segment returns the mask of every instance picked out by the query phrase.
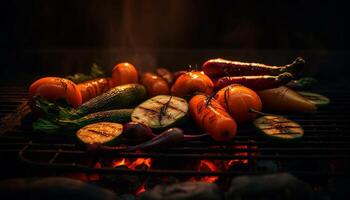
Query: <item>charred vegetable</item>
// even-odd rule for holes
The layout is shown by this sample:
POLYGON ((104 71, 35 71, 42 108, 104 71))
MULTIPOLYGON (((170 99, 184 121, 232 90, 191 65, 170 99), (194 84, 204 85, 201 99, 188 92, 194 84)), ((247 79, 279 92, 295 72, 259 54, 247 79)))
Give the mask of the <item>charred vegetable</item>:
POLYGON ((68 132, 70 131, 74 131, 82 127, 93 123, 102 122, 111 122, 124 123, 130 121, 133 109, 121 109, 119 110, 115 110, 103 111, 95 113, 90 114, 78 119, 69 119, 51 120, 39 118, 37 121, 32 124, 33 130, 36 131, 44 132, 48 133, 52 133, 60 131, 68 132))
MULTIPOLYGON (((140 142, 145 141, 151 139, 155 137, 159 137, 159 135, 153 133, 151 129, 147 126, 143 124, 136 122, 129 122, 124 125, 123 138, 125 138, 130 141, 140 142)), ((186 141, 190 141, 200 139, 208 136, 208 134, 204 133, 205 134, 195 135, 184 135, 184 140, 186 141)))
POLYGON ((113 145, 117 140, 122 133, 123 131, 123 125, 116 123, 105 122, 101 122, 99 123, 91 124, 84 127, 78 130, 76 134, 77 138, 82 142, 86 144, 96 144, 113 145))
POLYGON ((132 151, 140 149, 143 149, 159 148, 167 146, 177 144, 175 143, 183 142, 185 138, 184 139, 184 134, 182 130, 178 128, 171 128, 167 130, 158 135, 152 139, 144 143, 142 143, 138 145, 127 148, 128 151, 132 151))
POLYGON ((276 76, 282 73, 287 72, 294 74, 298 73, 304 66, 305 62, 302 58, 298 57, 293 63, 283 66, 271 66, 263 64, 257 63, 250 63, 234 61, 227 60, 219 58, 206 61, 203 65, 203 70, 205 74, 212 78, 217 78, 225 76, 250 76, 265 75, 269 75, 276 76))
POLYGON ((210 98, 204 95, 196 95, 189 101, 190 112, 193 118, 198 125, 204 130, 210 134, 212 138, 218 141, 228 141, 232 139, 236 134, 237 130, 237 126, 235 120, 231 118, 231 117, 226 111, 219 103, 219 102, 212 98, 210 98))
POLYGON ((147 126, 141 123, 137 122, 129 122, 125 124, 124 125, 123 137, 130 141, 141 142, 146 141, 155 137, 151 129, 147 126))
POLYGON ((284 86, 282 86, 277 88, 259 91, 258 90, 258 95, 259 95, 263 105, 266 109, 274 111, 291 111, 298 112, 313 111, 317 110, 317 107, 312 103, 308 100, 296 92, 289 88, 284 86))
POLYGON ((114 109, 131 108, 141 102, 146 98, 146 90, 143 85, 137 84, 126 84, 128 85, 117 86, 106 92, 98 96, 93 98, 86 102, 76 109, 66 109, 59 106, 52 105, 46 101, 43 101, 39 99, 36 101, 36 105, 43 110, 44 110, 47 115, 56 115, 56 118, 61 119, 77 119, 85 116, 91 113, 99 112, 114 109))
POLYGON ((188 111, 188 105, 185 99, 177 97, 165 95, 159 95, 152 98, 142 103, 133 110, 132 117, 132 121, 142 123, 148 126, 153 129, 163 129, 169 127, 174 126, 182 122, 186 118, 188 111))
POLYGON ((239 84, 247 87, 254 90, 262 90, 274 88, 278 87, 287 83, 294 77, 291 73, 286 72, 276 76, 263 75, 257 76, 232 76, 230 77, 228 76, 220 78, 215 82, 215 87, 216 89, 220 89, 229 85, 234 84, 239 84))
POLYGON ((275 139, 288 141, 295 140, 302 138, 304 134, 304 131, 300 125, 293 121, 283 117, 277 116, 272 116, 268 115, 259 118, 254 121, 254 125, 258 128, 263 135, 269 139, 275 139))
POLYGON ((100 95, 108 90, 113 87, 112 84, 113 86, 112 80, 109 78, 97 78, 99 79, 95 79, 84 82, 77 85, 80 91, 82 98, 82 102, 85 102, 96 96, 100 95))
POLYGON ((328 98, 325 96, 320 94, 308 92, 298 92, 298 93, 309 101, 317 106, 321 106, 328 105, 330 102, 329 98, 328 98))

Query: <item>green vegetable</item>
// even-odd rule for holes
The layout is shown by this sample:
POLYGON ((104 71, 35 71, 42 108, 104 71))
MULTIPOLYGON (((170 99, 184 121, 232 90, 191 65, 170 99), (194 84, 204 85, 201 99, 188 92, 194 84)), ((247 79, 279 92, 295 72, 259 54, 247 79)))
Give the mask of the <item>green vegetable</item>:
POLYGON ((305 98, 310 102, 316 105, 317 106, 321 106, 328 105, 330 103, 330 99, 325 96, 324 96, 320 94, 308 92, 298 92, 299 94, 305 98))
POLYGON ((259 118, 254 121, 254 126, 258 128, 263 136, 264 136, 269 139, 281 141, 291 141, 299 139, 304 135, 304 131, 302 127, 300 125, 293 121, 283 117, 267 115, 259 118))
POLYGON ((304 77, 302 78, 301 78, 297 80, 293 80, 288 83, 287 86, 296 90, 303 89, 311 88, 312 86, 316 85, 318 81, 317 80, 317 79, 310 77, 304 77))
POLYGON ((96 123, 88 125, 78 130, 76 134, 78 140, 86 144, 98 144, 111 145, 115 144, 118 140, 119 136, 122 134, 123 130, 123 126, 122 124, 107 122, 98 122, 100 123, 96 123))
POLYGON ((51 119, 55 118, 59 120, 64 119, 77 119, 89 114, 113 109, 132 108, 139 103, 143 101, 146 97, 146 91, 145 87, 139 84, 127 84, 125 85, 117 86, 102 94, 89 100, 76 109, 69 108, 65 108, 51 103, 39 98, 36 99, 36 103, 37 107, 41 108, 46 114, 51 119))
POLYGON ((188 114, 188 104, 185 99, 173 96, 163 95, 159 95, 150 99, 137 106, 134 110, 132 114, 132 121, 142 123, 148 126, 153 129, 162 129, 173 126, 177 125, 186 119, 186 117, 188 114))
POLYGON ((41 118, 32 124, 33 130, 43 132, 49 133, 53 133, 61 131, 67 132, 74 131, 80 128, 89 124, 100 122, 110 122, 125 123, 130 121, 133 109, 122 109, 118 110, 103 111, 87 115, 81 118, 77 119, 69 120, 71 119, 51 120, 43 119, 41 118))
POLYGON ((104 73, 103 69, 96 64, 94 63, 91 68, 90 73, 89 75, 81 73, 74 74, 73 76, 67 76, 66 78, 71 80, 76 83, 79 83, 94 79, 96 78, 105 77, 105 73, 104 73))

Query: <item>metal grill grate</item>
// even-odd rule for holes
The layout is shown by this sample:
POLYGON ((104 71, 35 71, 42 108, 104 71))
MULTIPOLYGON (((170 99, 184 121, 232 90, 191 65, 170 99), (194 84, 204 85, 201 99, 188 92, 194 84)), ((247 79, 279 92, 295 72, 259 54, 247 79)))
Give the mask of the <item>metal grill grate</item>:
POLYGON ((314 91, 329 96, 332 104, 312 114, 293 114, 285 116, 300 123, 305 130, 305 135, 301 141, 294 143, 271 143, 259 137, 253 127, 249 126, 241 127, 235 139, 229 143, 220 143, 209 140, 187 142, 177 146, 152 152, 122 152, 114 151, 92 154, 88 152, 81 146, 75 143, 71 136, 62 133, 51 135, 33 133, 30 128, 31 121, 21 117, 29 112, 26 102, 26 91, 22 88, 7 87, 0 89, 0 115, 2 119, 2 126, 0 136, 0 154, 13 153, 17 154, 22 161, 30 166, 43 167, 47 170, 64 171, 79 171, 91 173, 117 173, 171 175, 205 176, 212 175, 224 176, 228 175, 232 176, 240 174, 260 174, 281 171, 287 171, 300 176, 327 176, 350 175, 350 169, 348 163, 350 156, 350 119, 346 111, 350 106, 350 93, 338 90, 322 90, 314 91), (213 160, 248 160, 248 164, 244 168, 216 171, 200 171, 196 169, 160 168, 140 169, 131 170, 126 168, 116 168, 110 167, 94 168, 95 164, 109 158, 149 158, 186 163, 188 161, 208 159, 213 160), (8 128, 13 124, 15 128, 8 128), (21 126, 17 125, 22 121, 21 126))

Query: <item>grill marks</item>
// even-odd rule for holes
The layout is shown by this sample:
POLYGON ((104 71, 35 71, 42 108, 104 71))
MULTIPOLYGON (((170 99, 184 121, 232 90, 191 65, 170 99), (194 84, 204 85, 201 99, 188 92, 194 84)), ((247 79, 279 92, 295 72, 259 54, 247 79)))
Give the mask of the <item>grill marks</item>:
POLYGON ((276 116, 265 116, 257 119, 254 123, 254 125, 258 128, 267 136, 280 138, 285 139, 295 139, 300 138, 303 136, 304 132, 301 126, 295 122, 282 117, 276 116))
POLYGON ((104 122, 100 122, 100 123, 91 124, 84 127, 78 130, 77 135, 78 139, 87 144, 96 144, 94 143, 101 144, 108 143, 114 140, 115 139, 122 133, 123 127, 121 124, 115 123, 104 122))
POLYGON ((165 95, 159 95, 148 100, 143 103, 136 108, 135 109, 132 115, 132 120, 138 122, 143 123, 153 128, 160 127, 165 127, 173 123, 187 114, 188 106, 187 102, 183 99, 176 97, 165 95))

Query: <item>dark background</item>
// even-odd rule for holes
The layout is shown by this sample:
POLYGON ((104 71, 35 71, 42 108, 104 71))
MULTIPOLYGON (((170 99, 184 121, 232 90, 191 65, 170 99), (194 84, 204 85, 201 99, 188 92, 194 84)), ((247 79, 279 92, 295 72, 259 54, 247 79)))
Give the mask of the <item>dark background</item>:
POLYGON ((338 77, 330 80, 338 80, 347 79, 343 74, 349 72, 346 61, 348 56, 348 7, 345 3, 330 1, 214 1, 166 0, 105 0, 101 1, 85 0, 57 1, 38 0, 30 1, 15 1, 1 1, 1 29, 0 33, 1 63, 1 74, 10 74, 17 73, 19 77, 27 77, 31 79, 44 75, 65 75, 80 71, 86 72, 94 61, 110 70, 119 61, 131 61, 142 71, 162 66, 174 69, 187 68, 188 64, 201 65, 207 58, 218 57, 279 65, 286 64, 298 56, 302 56, 307 60, 309 68, 305 70, 305 75, 312 75, 322 79, 330 79, 330 74, 338 77))

